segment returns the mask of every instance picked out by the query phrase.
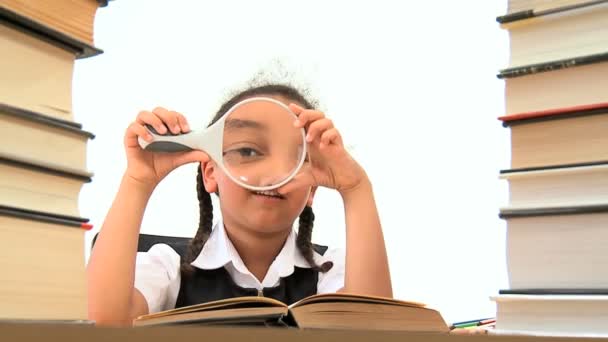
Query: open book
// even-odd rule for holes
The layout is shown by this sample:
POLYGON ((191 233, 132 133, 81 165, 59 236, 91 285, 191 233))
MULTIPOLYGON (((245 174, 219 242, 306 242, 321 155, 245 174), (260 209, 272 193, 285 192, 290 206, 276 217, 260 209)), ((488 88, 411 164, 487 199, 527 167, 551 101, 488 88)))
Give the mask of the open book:
POLYGON ((438 311, 428 308, 424 304, 378 297, 334 293, 316 295, 305 298, 289 306, 279 301, 266 297, 239 297, 199 304, 142 316, 134 320, 134 326, 143 326, 167 324, 256 324, 292 326, 302 328, 394 330, 447 333, 449 328, 438 311))

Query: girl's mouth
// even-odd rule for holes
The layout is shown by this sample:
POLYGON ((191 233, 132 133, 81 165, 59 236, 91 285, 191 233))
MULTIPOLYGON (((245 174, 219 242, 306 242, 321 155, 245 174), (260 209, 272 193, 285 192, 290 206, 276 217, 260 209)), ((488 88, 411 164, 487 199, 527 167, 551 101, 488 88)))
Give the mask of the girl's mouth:
POLYGON ((265 191, 252 191, 252 193, 259 196, 263 196, 276 199, 285 199, 285 197, 274 190, 267 190, 265 191))

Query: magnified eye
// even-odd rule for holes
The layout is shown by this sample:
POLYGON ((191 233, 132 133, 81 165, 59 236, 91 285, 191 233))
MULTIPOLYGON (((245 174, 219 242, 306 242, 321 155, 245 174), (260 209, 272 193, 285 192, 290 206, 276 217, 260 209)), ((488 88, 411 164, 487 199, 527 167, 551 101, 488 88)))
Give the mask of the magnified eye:
POLYGON ((252 148, 243 147, 236 150, 234 152, 238 153, 240 156, 245 158, 261 156, 261 153, 258 151, 252 148))
POLYGON ((304 128, 294 127, 293 123, 296 117, 282 102, 272 98, 260 97, 252 97, 239 102, 228 110, 223 118, 223 126, 216 126, 223 129, 221 142, 221 146, 213 145, 214 155, 221 147, 220 160, 213 160, 220 165, 227 175, 239 185, 247 188, 251 187, 268 189, 276 188, 279 184, 283 184, 293 178, 303 163, 304 158, 311 160, 306 154, 307 144, 304 138, 305 134, 304 128))
POLYGON ((223 152, 224 161, 231 165, 239 165, 257 161, 264 159, 264 153, 257 149, 252 147, 240 146, 242 147, 235 147, 227 150, 223 152))

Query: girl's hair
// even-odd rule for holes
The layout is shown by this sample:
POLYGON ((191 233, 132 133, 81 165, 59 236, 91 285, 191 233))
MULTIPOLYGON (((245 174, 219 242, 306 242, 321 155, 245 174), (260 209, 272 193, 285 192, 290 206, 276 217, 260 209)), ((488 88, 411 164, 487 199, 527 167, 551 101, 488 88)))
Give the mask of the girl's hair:
MULTIPOLYGON (((204 245, 208 239, 212 231, 213 208, 210 194, 205 190, 202 175, 202 165, 199 164, 196 180, 197 194, 199 205, 199 226, 196 235, 190 242, 188 247, 186 256, 182 258, 181 267, 182 276, 191 276, 194 271, 194 267, 190 264, 200 253, 204 245)), ((299 91, 290 86, 282 84, 268 84, 266 85, 252 87, 233 96, 221 106, 209 125, 210 126, 218 120, 233 106, 239 102, 251 97, 267 95, 276 95, 281 96, 298 103, 306 108, 314 108, 311 102, 306 99, 299 91)), ((311 207, 306 206, 299 217, 299 228, 296 243, 298 249, 305 259, 315 271, 327 272, 334 265, 328 261, 319 266, 314 260, 313 256, 314 254, 313 245, 311 241, 314 218, 314 214, 311 207)))

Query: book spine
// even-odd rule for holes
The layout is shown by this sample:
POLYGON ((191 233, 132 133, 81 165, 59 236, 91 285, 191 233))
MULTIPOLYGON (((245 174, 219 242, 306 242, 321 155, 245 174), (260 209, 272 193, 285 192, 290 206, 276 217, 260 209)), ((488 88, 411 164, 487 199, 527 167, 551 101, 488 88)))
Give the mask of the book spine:
POLYGON ((608 204, 599 204, 597 205, 571 206, 563 207, 552 207, 530 208, 522 208, 512 209, 506 208, 500 210, 499 217, 502 219, 507 219, 525 217, 550 216, 573 215, 599 213, 604 213, 608 212, 608 204))
POLYGON ((593 0, 577 4, 562 6, 557 7, 539 11, 531 9, 516 12, 497 17, 496 21, 501 24, 506 24, 512 22, 543 16, 564 12, 571 11, 605 3, 607 3, 607 0, 593 0))
POLYGON ((511 22, 522 20, 534 17, 535 16, 534 11, 535 10, 522 10, 524 11, 520 11, 496 17, 496 21, 501 24, 505 24, 511 22))
POLYGON ((0 215, 14 217, 29 220, 44 222, 80 228, 87 230, 91 230, 92 225, 88 223, 89 219, 86 218, 55 214, 7 206, 0 205, 0 215))
POLYGON ((92 179, 92 174, 88 173, 80 173, 75 171, 63 169, 58 167, 54 167, 49 165, 43 165, 14 156, 10 156, 2 154, 0 154, 0 163, 6 164, 35 171, 42 172, 68 178, 76 179, 88 184, 92 179))
POLYGON ((4 103, 0 103, 0 115, 8 115, 33 122, 56 128, 87 137, 89 139, 94 139, 95 135, 90 132, 83 130, 81 124, 71 121, 63 120, 20 108, 9 105, 4 103))
POLYGON ((579 66, 591 64, 608 61, 608 52, 565 59, 521 66, 501 70, 497 76, 500 79, 519 77, 532 74, 557 70, 579 66))
POLYGON ((104 52, 97 48, 50 27, 30 19, 4 7, 0 6, 0 24, 6 25, 59 47, 75 54, 77 58, 84 58, 94 56, 104 52))
POLYGON ((514 114, 499 117, 498 119, 502 121, 504 127, 537 122, 585 116, 601 114, 608 114, 608 103, 599 103, 594 104, 564 108, 560 108, 540 111, 514 114))
POLYGON ((599 289, 591 288, 587 289, 565 288, 524 288, 522 289, 500 289, 498 294, 505 295, 511 294, 524 295, 608 295, 608 289, 604 288, 603 289, 597 288, 599 289))
POLYGON ((581 163, 577 163, 554 165, 534 167, 521 168, 509 169, 500 170, 500 174, 520 173, 523 172, 540 171, 551 170, 568 168, 581 167, 586 167, 600 165, 604 165, 608 164, 608 160, 604 160, 602 161, 598 161, 581 163))

